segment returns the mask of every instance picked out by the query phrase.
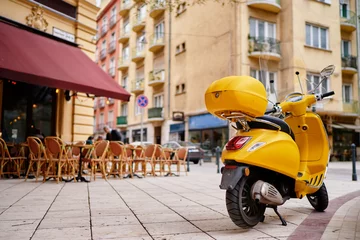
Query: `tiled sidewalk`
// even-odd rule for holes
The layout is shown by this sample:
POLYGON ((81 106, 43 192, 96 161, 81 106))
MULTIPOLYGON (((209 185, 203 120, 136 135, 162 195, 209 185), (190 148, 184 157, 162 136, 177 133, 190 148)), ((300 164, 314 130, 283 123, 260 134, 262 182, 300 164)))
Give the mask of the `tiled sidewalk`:
MULTIPOLYGON (((161 240, 176 239, 286 239, 295 232, 300 225, 312 216, 313 209, 305 198, 301 200, 293 199, 279 207, 279 211, 288 222, 288 226, 284 227, 271 209, 267 209, 265 221, 250 230, 244 230, 239 228, 232 223, 228 216, 224 200, 225 192, 219 189, 220 174, 216 174, 216 165, 212 163, 207 163, 202 166, 191 165, 191 171, 188 176, 174 177, 148 177, 144 179, 133 179, 121 180, 112 178, 107 182, 99 178, 95 182, 87 183, 64 183, 56 184, 53 180, 45 183, 37 183, 33 180, 0 180, 0 239, 101 239, 157 239, 161 240)), ((357 224, 360 198, 355 198, 340 206, 333 215, 329 225, 324 227, 323 239, 355 239, 356 231, 360 230, 357 224)), ((326 181, 330 199, 335 199, 360 189, 360 183, 349 180, 345 177, 340 178, 330 172, 326 181)), ((349 163, 331 163, 330 168, 337 168, 349 169, 349 163)))

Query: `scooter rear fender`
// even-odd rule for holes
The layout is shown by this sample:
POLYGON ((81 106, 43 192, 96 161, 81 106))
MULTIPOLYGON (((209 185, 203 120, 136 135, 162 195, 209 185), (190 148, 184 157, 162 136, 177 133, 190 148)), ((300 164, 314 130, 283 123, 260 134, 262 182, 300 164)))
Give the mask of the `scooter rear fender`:
POLYGON ((224 148, 221 159, 225 164, 237 163, 241 163, 241 165, 249 165, 256 166, 278 172, 294 179, 297 178, 300 162, 300 156, 298 146, 289 134, 279 131, 263 129, 253 129, 248 132, 239 132, 237 136, 248 136, 252 138, 239 150, 227 150, 224 148))
POLYGON ((241 178, 244 174, 244 169, 248 167, 243 166, 239 167, 235 166, 234 168, 229 168, 223 167, 221 171, 222 175, 221 184, 219 185, 220 189, 229 190, 233 190, 236 185, 241 178))

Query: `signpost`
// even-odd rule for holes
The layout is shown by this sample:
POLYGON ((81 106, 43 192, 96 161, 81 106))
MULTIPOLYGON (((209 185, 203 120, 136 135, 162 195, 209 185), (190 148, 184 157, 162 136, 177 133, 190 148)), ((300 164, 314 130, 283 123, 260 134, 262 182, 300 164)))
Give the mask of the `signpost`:
POLYGON ((148 104, 148 98, 144 95, 139 95, 136 100, 137 104, 141 109, 141 125, 140 136, 141 146, 143 142, 143 113, 144 109, 148 104))

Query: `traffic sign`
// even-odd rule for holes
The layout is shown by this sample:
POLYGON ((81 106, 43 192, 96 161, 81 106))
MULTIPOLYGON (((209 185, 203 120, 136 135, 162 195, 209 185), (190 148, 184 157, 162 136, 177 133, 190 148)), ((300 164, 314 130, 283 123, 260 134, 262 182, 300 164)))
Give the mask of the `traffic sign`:
POLYGON ((143 108, 147 106, 149 101, 148 102, 148 98, 144 95, 139 95, 137 98, 137 104, 138 106, 143 108))

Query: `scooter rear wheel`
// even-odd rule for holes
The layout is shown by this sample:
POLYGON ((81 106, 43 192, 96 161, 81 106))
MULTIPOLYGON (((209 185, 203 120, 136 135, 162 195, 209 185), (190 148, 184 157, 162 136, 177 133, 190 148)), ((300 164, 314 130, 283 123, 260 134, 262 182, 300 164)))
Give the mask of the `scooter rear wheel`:
POLYGON ((325 184, 324 182, 317 192, 313 193, 314 194, 307 195, 307 197, 310 203, 314 208, 316 211, 321 212, 325 210, 327 208, 328 204, 328 195, 327 190, 325 186, 325 184))
POLYGON ((259 179, 255 176, 251 175, 248 177, 242 177, 233 190, 227 190, 226 195, 226 202, 228 213, 232 221, 238 226, 242 228, 250 228, 258 224, 263 218, 266 207, 265 204, 258 203, 253 200, 251 196, 251 188, 254 183, 259 179))

